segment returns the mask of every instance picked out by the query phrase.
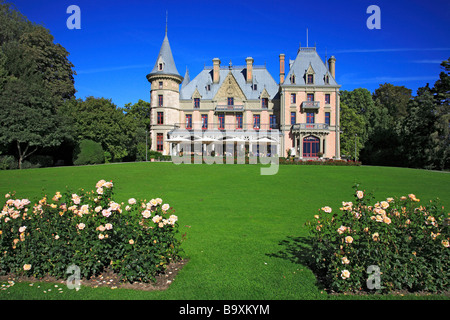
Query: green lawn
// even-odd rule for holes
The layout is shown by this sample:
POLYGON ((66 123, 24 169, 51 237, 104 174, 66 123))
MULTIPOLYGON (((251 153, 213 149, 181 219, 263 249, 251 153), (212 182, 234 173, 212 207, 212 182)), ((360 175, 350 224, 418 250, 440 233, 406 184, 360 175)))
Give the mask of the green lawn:
MULTIPOLYGON (((342 201, 353 201, 353 185, 356 181, 382 201, 389 196, 399 196, 413 193, 421 200, 440 198, 444 207, 450 207, 450 173, 399 168, 363 167, 303 166, 286 165, 280 166, 278 173, 272 176, 261 176, 259 165, 175 165, 171 163, 132 163, 77 167, 68 167, 7 171, 0 171, 0 195, 15 190, 18 197, 26 197, 35 200, 45 193, 53 195, 55 191, 64 191, 67 185, 72 191, 79 188, 92 189, 99 179, 114 180, 116 200, 125 201, 131 197, 149 199, 159 197, 174 207, 179 218, 181 233, 187 232, 187 240, 182 246, 190 260, 167 291, 145 292, 133 290, 83 287, 79 291, 64 289, 60 295, 56 289, 43 293, 51 284, 33 285, 18 283, 6 290, 0 291, 0 299, 215 299, 225 300, 244 299, 333 299, 350 297, 328 295, 317 285, 314 275, 303 263, 302 253, 307 253, 306 248, 302 248, 307 231, 303 224, 312 218, 320 207, 328 205, 337 211, 342 201)), ((393 298, 377 295, 376 299, 393 298)))

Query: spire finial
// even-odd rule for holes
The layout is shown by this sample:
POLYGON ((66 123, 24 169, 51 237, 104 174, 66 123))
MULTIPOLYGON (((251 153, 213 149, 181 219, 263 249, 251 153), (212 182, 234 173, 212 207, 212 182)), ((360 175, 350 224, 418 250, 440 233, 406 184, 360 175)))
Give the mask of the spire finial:
POLYGON ((166 9, 166 21, 165 34, 167 37, 167 33, 168 19, 168 12, 166 9))

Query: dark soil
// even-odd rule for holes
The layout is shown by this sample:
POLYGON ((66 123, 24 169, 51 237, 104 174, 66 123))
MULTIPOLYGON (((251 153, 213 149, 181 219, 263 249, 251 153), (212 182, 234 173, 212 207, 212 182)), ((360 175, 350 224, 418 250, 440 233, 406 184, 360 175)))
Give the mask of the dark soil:
MULTIPOLYGON (((180 261, 169 264, 165 272, 156 276, 156 281, 151 283, 136 282, 130 283, 121 281, 119 276, 108 269, 100 275, 86 279, 80 279, 81 286, 98 287, 123 288, 128 289, 150 291, 162 291, 168 289, 170 285, 174 280, 179 271, 187 264, 188 260, 180 260, 180 261)), ((52 277, 46 277, 40 278, 23 276, 5 275, 0 277, 0 281, 29 282, 44 282, 65 284, 66 280, 59 279, 52 277)))

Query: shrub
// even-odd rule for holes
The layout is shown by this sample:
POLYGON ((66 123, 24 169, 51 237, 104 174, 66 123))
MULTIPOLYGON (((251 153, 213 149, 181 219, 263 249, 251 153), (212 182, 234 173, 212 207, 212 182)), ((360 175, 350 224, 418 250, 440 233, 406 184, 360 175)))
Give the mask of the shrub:
POLYGON ((313 221, 307 222, 312 239, 312 268, 324 285, 332 292, 353 292, 360 291, 389 292, 403 290, 411 292, 425 291, 432 292, 442 292, 450 290, 450 233, 447 215, 437 200, 423 203, 412 194, 398 198, 389 198, 383 201, 374 202, 372 197, 355 185, 355 202, 343 202, 341 208, 337 212, 328 207, 321 208, 313 221))
POLYGON ((0 214, 0 273, 43 277, 47 275, 63 279, 67 276, 66 271, 70 265, 75 264, 80 268, 81 275, 88 279, 97 275, 109 267, 125 281, 152 282, 156 276, 167 268, 168 264, 179 259, 181 241, 176 238, 178 231, 177 218, 168 204, 163 204, 162 199, 142 200, 129 199, 127 205, 116 203, 113 199, 113 183, 101 180, 97 183, 95 191, 86 192, 82 190, 75 193, 67 191, 63 194, 57 192, 51 199, 45 196, 33 205, 28 199, 13 199, 14 195, 6 194, 7 200, 0 214))
POLYGON ((36 167, 49 167, 53 166, 54 161, 52 156, 42 155, 36 155, 30 157, 30 163, 36 167))
POLYGON ((104 163, 105 157, 103 149, 100 143, 95 142, 91 140, 81 140, 77 146, 74 151, 74 159, 73 164, 78 165, 97 164, 104 163))
POLYGON ((5 170, 18 169, 18 163, 14 156, 8 155, 3 155, 5 156, 0 156, 0 170, 5 170))

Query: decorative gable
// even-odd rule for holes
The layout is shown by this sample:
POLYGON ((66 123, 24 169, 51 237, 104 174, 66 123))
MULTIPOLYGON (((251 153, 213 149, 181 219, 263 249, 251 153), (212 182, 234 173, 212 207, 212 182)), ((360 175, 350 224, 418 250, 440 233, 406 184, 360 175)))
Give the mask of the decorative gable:
POLYGON ((308 84, 314 84, 315 82, 315 72, 310 62, 308 69, 307 69, 304 78, 305 76, 305 83, 308 84))
POLYGON ((191 99, 192 97, 192 99, 199 98, 201 99, 202 97, 199 92, 197 87, 192 95, 191 99))
POLYGON ((270 96, 267 90, 266 89, 265 87, 261 93, 260 98, 260 99, 269 98, 270 98, 270 96))
POLYGON ((230 97, 236 98, 243 101, 247 99, 244 93, 240 87, 232 73, 230 71, 224 80, 221 86, 218 90, 214 98, 215 101, 226 99, 230 97))
POLYGON ((315 74, 315 72, 311 64, 310 64, 306 72, 306 74, 315 74))

